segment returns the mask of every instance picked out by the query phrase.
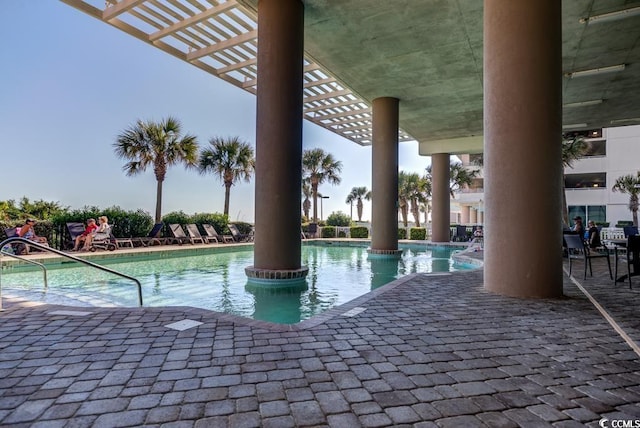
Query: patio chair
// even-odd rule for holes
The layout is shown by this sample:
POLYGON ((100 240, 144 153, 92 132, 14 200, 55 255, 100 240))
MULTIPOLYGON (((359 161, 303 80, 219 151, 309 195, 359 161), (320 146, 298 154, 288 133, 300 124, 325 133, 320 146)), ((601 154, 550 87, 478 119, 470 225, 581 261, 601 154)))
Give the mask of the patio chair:
POLYGON ((217 242, 227 243, 228 242, 233 242, 234 240, 232 236, 219 234, 213 225, 209 224, 204 224, 202 225, 208 238, 213 238, 217 242))
POLYGON ((315 238, 318 231, 318 224, 316 223, 309 223, 307 227, 307 231, 305 235, 305 238, 315 238))
POLYGON ((610 261, 609 253, 608 251, 601 253, 596 251, 592 251, 585 243, 581 236, 577 234, 563 234, 565 245, 567 249, 567 256, 569 260, 569 276, 571 276, 572 268, 572 260, 581 259, 584 261, 584 279, 587 279, 587 265, 588 265, 591 276, 593 276, 591 260, 595 258, 606 258, 609 271, 610 278, 613 279, 613 276, 610 261))
POLYGON ((65 248, 67 249, 71 249, 74 247, 76 238, 84 233, 85 229, 85 225, 80 222, 67 222, 66 227, 69 233, 70 241, 66 243, 65 248))
POLYGON ((172 243, 177 243, 181 245, 186 242, 190 242, 193 243, 189 237, 185 233, 181 225, 179 224, 170 224, 169 227, 172 237, 170 237, 168 241, 172 243))
POLYGON ((200 233, 196 224, 187 224, 186 226, 187 232, 191 241, 192 244, 199 242, 203 244, 205 243, 205 238, 207 243, 211 242, 208 237, 203 237, 200 233))
POLYGON ((638 235, 638 227, 636 226, 625 226, 624 228, 623 226, 624 236, 626 238, 629 236, 638 235))
POLYGON ((249 242, 251 238, 251 234, 244 234, 240 233, 240 232, 235 224, 229 224, 227 225, 232 235, 235 242, 249 242))
POLYGON ((143 237, 139 237, 131 238, 132 244, 140 244, 140 246, 147 247, 153 245, 162 245, 167 241, 159 236, 164 226, 162 222, 155 224, 147 236, 143 237))
POLYGON ((615 254, 615 282, 621 282, 628 278, 629 284, 629 288, 632 289, 632 283, 631 278, 634 276, 640 276, 640 235, 628 235, 626 248, 616 245, 615 254), (619 259, 627 263, 627 273, 619 278, 618 276, 618 271, 619 259))

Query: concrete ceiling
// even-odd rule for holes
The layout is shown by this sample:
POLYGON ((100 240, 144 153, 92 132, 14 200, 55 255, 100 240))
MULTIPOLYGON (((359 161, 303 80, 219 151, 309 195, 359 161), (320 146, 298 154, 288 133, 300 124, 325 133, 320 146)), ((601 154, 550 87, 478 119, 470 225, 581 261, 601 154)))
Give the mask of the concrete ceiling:
MULTIPOLYGON (((421 143, 421 153, 436 152, 446 147, 451 153, 481 150, 483 126, 483 1, 474 0, 305 0, 305 51, 368 102, 383 95, 400 98, 400 126, 421 143)), ((571 130, 640 124, 640 14, 606 22, 581 23, 579 19, 619 10, 640 7, 640 2, 620 0, 562 0, 563 42, 563 73, 625 64, 624 71, 570 78, 563 76, 563 122, 565 130, 571 130), (574 104, 591 101, 591 105, 574 104)))
MULTIPOLYGON (((303 0, 305 7, 305 35, 304 118, 359 144, 371 144, 370 102, 381 95, 400 98, 400 141, 415 139, 420 141, 420 154, 449 152, 455 154, 480 152, 483 144, 483 0, 303 0)), ((563 48, 563 128, 567 131, 640 124, 640 13, 620 19, 582 22, 586 18, 621 10, 640 9, 640 0, 562 0, 563 48), (571 72, 623 65, 622 71, 569 78, 571 72)), ((257 0, 60 0, 153 46, 254 94, 257 83, 257 0)))

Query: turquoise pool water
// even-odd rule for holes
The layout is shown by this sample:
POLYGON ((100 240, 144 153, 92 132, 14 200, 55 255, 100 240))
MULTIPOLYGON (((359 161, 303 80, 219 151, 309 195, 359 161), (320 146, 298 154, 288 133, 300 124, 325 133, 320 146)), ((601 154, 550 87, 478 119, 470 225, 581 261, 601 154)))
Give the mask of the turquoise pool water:
MULTIPOLYGON (((365 247, 328 246, 305 245, 302 249, 303 263, 310 268, 306 282, 300 286, 272 290, 248 284, 244 268, 253 263, 253 251, 249 249, 239 251, 128 262, 108 263, 110 268, 137 278, 142 283, 144 306, 190 306, 278 323, 296 323, 351 300, 407 274, 418 272, 449 272, 473 267, 452 262, 449 249, 404 248, 402 259, 394 260, 369 258, 365 247)), ((132 282, 88 267, 75 264, 70 267, 49 270, 49 290, 44 293, 42 271, 32 271, 2 274, 2 290, 8 294, 49 303, 61 303, 92 306, 137 306, 137 291, 132 282)))

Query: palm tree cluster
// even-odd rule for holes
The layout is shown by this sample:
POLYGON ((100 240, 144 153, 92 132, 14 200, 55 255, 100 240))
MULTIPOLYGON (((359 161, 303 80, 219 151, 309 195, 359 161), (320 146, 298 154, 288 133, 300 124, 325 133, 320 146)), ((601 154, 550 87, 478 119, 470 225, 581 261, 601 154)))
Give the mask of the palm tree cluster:
POLYGON ((318 186, 326 182, 335 185, 340 184, 341 180, 339 174, 342 170, 342 163, 335 159, 333 155, 319 148, 304 150, 302 158, 303 182, 303 187, 306 183, 310 188, 313 199, 313 223, 318 221, 317 212, 318 186))
MULTIPOLYGON (((353 202, 356 202, 357 210, 358 221, 360 222, 362 221, 363 207, 363 203, 362 199, 371 200, 371 193, 366 187, 362 186, 363 187, 353 187, 351 191, 347 197, 345 202, 353 207, 353 202)), ((351 218, 353 217, 353 213, 351 211, 351 218)))
POLYGON ((400 171, 398 177, 398 207, 401 214, 404 227, 408 227, 408 215, 409 210, 414 218, 415 226, 420 228, 420 207, 426 205, 431 194, 431 179, 427 176, 421 176, 417 173, 409 173, 404 171, 400 171))
POLYGON ((212 173, 222 181, 225 188, 224 214, 228 216, 229 206, 230 187, 241 179, 250 181, 255 165, 253 149, 248 143, 240 141, 236 136, 227 139, 216 137, 209 140, 210 147, 203 149, 200 153, 196 136, 182 133, 182 126, 179 120, 171 116, 158 122, 139 120, 117 136, 114 149, 117 156, 127 161, 122 168, 129 177, 146 171, 147 167, 152 167, 157 181, 155 221, 160 222, 162 218, 162 188, 169 166, 183 164, 187 169, 196 167, 201 174, 212 173))

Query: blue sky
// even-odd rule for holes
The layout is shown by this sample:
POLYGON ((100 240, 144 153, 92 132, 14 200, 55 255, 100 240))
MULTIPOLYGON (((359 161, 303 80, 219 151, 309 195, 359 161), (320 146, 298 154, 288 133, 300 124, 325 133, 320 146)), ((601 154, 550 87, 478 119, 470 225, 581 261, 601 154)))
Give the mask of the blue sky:
MULTIPOLYGON (((238 136, 255 147, 255 96, 231 85, 58 1, 44 0, 4 0, 3 5, 5 21, 0 28, 3 58, 0 85, 0 120, 4 176, 0 190, 0 200, 27 198, 33 200, 58 201, 61 205, 77 208, 87 205, 106 207, 117 205, 125 209, 141 209, 154 213, 156 182, 151 170, 133 177, 127 177, 122 171, 123 161, 114 156, 113 147, 116 135, 139 119, 156 120, 172 115, 180 119, 184 130, 197 136, 202 147, 212 136, 238 136)), ((331 153, 343 163, 342 182, 339 186, 322 185, 319 192, 329 197, 323 204, 324 217, 334 211, 350 212, 344 200, 353 186, 371 187, 371 147, 363 147, 304 121, 303 149, 319 147, 331 153)), ((224 188, 218 179, 179 167, 169 169, 164 185, 163 214, 180 209, 190 214, 197 212, 223 212, 224 188)), ((254 221, 254 185, 253 181, 232 186, 229 213, 232 220, 254 221)), ((400 170, 423 172, 431 158, 418 156, 417 142, 400 143, 400 170)), ((370 204, 366 203, 363 219, 370 219, 370 204)))

